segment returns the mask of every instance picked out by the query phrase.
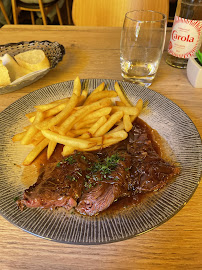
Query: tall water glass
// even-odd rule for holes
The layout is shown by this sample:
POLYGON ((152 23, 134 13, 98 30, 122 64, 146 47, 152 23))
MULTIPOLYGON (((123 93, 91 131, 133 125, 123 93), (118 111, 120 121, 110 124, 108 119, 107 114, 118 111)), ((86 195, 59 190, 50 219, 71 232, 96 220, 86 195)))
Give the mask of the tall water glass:
POLYGON ((161 13, 153 11, 147 10, 135 10, 130 12, 126 13, 121 36, 120 53, 120 57, 122 77, 126 80, 129 81, 147 86, 151 85, 152 82, 156 74, 161 58, 164 47, 165 41, 166 30, 167 20, 165 15, 161 13))

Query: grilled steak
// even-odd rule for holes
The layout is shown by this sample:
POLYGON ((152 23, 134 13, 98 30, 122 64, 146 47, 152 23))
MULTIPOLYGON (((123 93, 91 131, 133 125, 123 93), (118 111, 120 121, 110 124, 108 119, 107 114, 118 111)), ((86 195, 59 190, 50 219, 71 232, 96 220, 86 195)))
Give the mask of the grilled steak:
POLYGON ((77 153, 73 156, 71 156, 57 163, 51 164, 51 166, 47 166, 45 170, 38 178, 37 182, 31 187, 24 191, 23 198, 22 200, 18 200, 17 202, 21 210, 24 206, 36 208, 37 207, 54 209, 56 207, 63 207, 69 210, 77 205, 77 200, 81 195, 85 179, 85 170, 87 169, 87 165, 81 157, 82 155, 77 153))
POLYGON ((24 206, 31 207, 40 207, 53 209, 57 207, 63 207, 68 210, 74 207, 81 214, 92 216, 106 209, 115 201, 123 197, 130 197, 134 196, 138 193, 145 193, 157 190, 161 188, 173 177, 179 173, 179 168, 163 160, 158 146, 153 139, 152 134, 152 129, 140 119, 136 119, 133 129, 130 131, 127 139, 115 145, 98 151, 90 152, 76 152, 72 155, 59 161, 60 162, 47 164, 44 171, 38 178, 37 182, 32 186, 23 192, 23 199, 16 201, 22 210, 24 206))
POLYGON ((129 168, 131 163, 131 156, 127 154, 122 152, 117 151, 106 157, 101 155, 98 162, 94 163, 89 172, 88 177, 88 181, 85 186, 86 187, 78 205, 76 208, 77 211, 82 214, 86 214, 91 216, 96 214, 104 210, 110 206, 114 201, 121 197, 129 195, 128 187, 128 183, 130 176, 129 168))
POLYGON ((157 145, 152 139, 150 129, 147 125, 138 119, 137 120, 135 125, 133 128, 132 132, 130 132, 129 142, 127 145, 127 149, 128 153, 132 155, 132 165, 130 171, 130 179, 128 183, 128 187, 134 191, 138 193, 155 191, 161 188, 175 175, 179 174, 179 168, 176 167, 170 164, 161 158, 159 150, 157 145))
POLYGON ((121 193, 121 189, 117 184, 113 184, 101 183, 92 188, 87 192, 84 193, 81 199, 81 200, 76 208, 77 211, 81 214, 87 215, 91 216, 97 214, 102 211, 108 208, 120 195, 123 196, 121 193))

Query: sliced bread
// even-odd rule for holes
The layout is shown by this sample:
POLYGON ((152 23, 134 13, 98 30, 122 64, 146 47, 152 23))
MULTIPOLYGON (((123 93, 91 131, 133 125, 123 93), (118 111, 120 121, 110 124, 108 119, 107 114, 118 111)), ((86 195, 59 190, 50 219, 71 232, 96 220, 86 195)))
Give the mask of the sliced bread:
POLYGON ((48 68, 50 67, 50 64, 48 59, 43 51, 38 49, 34 49, 36 50, 25 51, 27 52, 20 53, 15 56, 14 57, 17 62, 20 66, 30 70, 31 71, 36 71, 48 68))
POLYGON ((0 87, 9 85, 11 82, 9 74, 7 68, 5 66, 4 67, 2 62, 0 59, 0 87))
POLYGON ((2 58, 3 65, 7 68, 11 81, 12 82, 21 77, 31 72, 30 71, 30 70, 24 68, 18 65, 18 64, 13 58, 13 57, 8 54, 5 54, 2 58))

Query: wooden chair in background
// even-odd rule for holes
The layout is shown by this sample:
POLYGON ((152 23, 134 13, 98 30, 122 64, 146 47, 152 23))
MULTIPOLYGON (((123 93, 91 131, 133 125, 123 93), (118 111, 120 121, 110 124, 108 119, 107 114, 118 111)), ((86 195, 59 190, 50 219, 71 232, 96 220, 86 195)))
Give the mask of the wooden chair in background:
POLYGON ((126 12, 131 11, 136 9, 139 10, 152 10, 164 13, 168 19, 169 11, 169 0, 110 0, 73 0, 72 15, 73 23, 78 26, 115 26, 119 27, 123 25, 124 18, 126 12))
POLYGON ((9 23, 10 25, 10 21, 6 12, 2 1, 0 0, 0 10, 1 10, 4 17, 8 25, 9 23))
MULTIPOLYGON (((38 0, 38 4, 29 3, 25 3, 19 0, 12 0, 12 4, 13 16, 14 24, 18 24, 18 17, 19 13, 23 10, 25 11, 29 11, 31 14, 31 18, 32 24, 35 24, 34 16, 34 12, 38 12, 37 11, 41 12, 43 24, 46 25, 47 25, 47 20, 46 15, 50 12, 51 8, 52 10, 55 6, 57 14, 59 23, 61 25, 63 25, 62 19, 59 7, 58 6, 58 0, 53 0, 52 2, 48 3, 43 3, 43 0, 38 0)), ((70 25, 70 12, 68 0, 66 0, 66 6, 67 10, 68 22, 70 25)))

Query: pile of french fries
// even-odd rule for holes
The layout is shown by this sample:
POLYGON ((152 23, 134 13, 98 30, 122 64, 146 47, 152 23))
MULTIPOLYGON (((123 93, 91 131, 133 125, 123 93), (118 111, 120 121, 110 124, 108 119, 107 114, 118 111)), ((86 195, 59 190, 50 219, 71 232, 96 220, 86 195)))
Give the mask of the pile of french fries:
POLYGON ((23 145, 27 145, 32 144, 34 147, 24 160, 23 165, 30 165, 35 158, 47 147, 47 159, 49 159, 53 153, 57 144, 64 144, 62 155, 67 156, 71 154, 76 150, 83 151, 89 151, 98 150, 109 146, 127 138, 129 132, 132 128, 132 123, 142 110, 143 104, 142 99, 139 99, 135 107, 128 101, 117 82, 114 85, 115 90, 105 90, 105 85, 103 81, 93 92, 88 95, 88 89, 81 90, 81 83, 79 77, 75 78, 72 96, 46 104, 35 106, 36 111, 26 114, 31 124, 25 127, 23 132, 17 134, 12 138, 13 142, 19 141, 23 145), (115 97, 119 97, 116 102, 112 102, 115 97))

